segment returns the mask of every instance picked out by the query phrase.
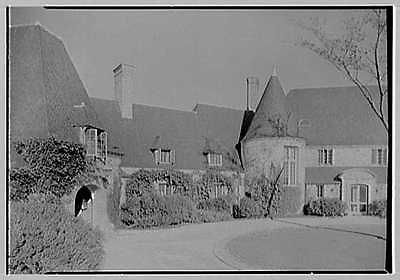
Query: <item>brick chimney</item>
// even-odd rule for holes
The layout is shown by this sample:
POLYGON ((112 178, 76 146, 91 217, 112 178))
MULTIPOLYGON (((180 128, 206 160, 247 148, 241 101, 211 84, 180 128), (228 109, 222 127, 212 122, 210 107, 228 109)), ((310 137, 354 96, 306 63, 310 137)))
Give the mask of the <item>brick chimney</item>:
POLYGON ((246 79, 247 85, 247 94, 246 99, 247 103, 246 106, 246 110, 255 110, 257 106, 259 96, 259 79, 256 77, 249 77, 246 79))
POLYGON ((132 99, 134 95, 134 83, 133 76, 135 67, 131 65, 127 64, 120 64, 113 69, 114 79, 114 86, 115 100, 117 101, 120 108, 122 118, 127 118, 132 119, 133 116, 132 111, 132 99))

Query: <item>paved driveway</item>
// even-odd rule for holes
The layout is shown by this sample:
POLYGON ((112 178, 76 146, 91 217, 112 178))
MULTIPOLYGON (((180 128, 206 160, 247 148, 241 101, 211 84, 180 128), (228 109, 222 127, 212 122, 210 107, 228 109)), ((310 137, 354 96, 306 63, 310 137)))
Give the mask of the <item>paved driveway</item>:
POLYGON ((313 221, 308 225, 306 221, 301 224, 297 222, 286 221, 296 226, 269 231, 260 231, 235 238, 226 244, 225 248, 236 262, 240 261, 239 267, 246 268, 274 270, 384 270, 385 260, 385 224, 360 224, 346 225, 333 223, 320 226, 313 221))
MULTIPOLYGON (((268 219, 250 220, 238 220, 218 223, 186 225, 181 227, 169 229, 140 231, 134 230, 123 230, 107 233, 105 244, 106 255, 103 265, 103 270, 222 270, 259 268, 270 269, 278 269, 278 267, 265 267, 257 261, 257 254, 261 252, 261 256, 264 261, 271 256, 280 256, 274 248, 267 250, 256 250, 262 244, 270 244, 262 239, 266 236, 275 237, 277 233, 285 233, 280 235, 285 242, 289 239, 310 235, 311 240, 316 240, 316 236, 336 238, 336 234, 342 234, 343 238, 337 239, 337 243, 345 241, 347 245, 357 248, 360 246, 371 253, 378 252, 377 258, 379 267, 383 261, 381 258, 384 253, 384 241, 371 236, 347 232, 344 238, 345 233, 324 229, 310 229, 304 228, 303 224, 326 226, 336 225, 338 229, 358 231, 369 234, 383 234, 384 220, 368 217, 347 217, 339 219, 319 218, 301 218, 272 221, 268 219), (261 233, 261 239, 255 243, 241 246, 253 238, 245 239, 249 236, 256 236, 261 233), (367 242, 361 241, 368 238, 375 242, 367 242), (293 229, 296 234, 291 236, 293 229), (242 255, 243 251, 248 255, 242 255)), ((289 254, 288 260, 295 265, 309 265, 310 262, 300 263, 298 257, 305 254, 300 252, 289 254)), ((327 246, 335 244, 318 241, 314 247, 328 256, 327 246)), ((338 259, 327 257, 324 261, 330 263, 338 259)), ((319 260, 320 254, 308 256, 308 260, 316 256, 319 260)), ((346 251, 339 251, 339 255, 346 255, 346 251)), ((287 250, 298 248, 287 246, 287 250)), ((357 261, 363 263, 362 258, 357 261)))

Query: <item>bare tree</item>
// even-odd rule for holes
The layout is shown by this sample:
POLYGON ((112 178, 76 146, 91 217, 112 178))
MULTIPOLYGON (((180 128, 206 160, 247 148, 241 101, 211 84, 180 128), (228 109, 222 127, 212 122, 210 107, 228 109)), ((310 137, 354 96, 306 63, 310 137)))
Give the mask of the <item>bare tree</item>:
POLYGON ((343 32, 334 34, 329 33, 325 25, 320 18, 313 18, 307 23, 301 22, 299 26, 311 34, 312 39, 300 39, 299 45, 312 51, 322 58, 328 61, 349 80, 357 86, 361 93, 368 103, 370 107, 380 120, 388 133, 388 122, 384 107, 387 106, 386 99, 388 94, 387 81, 387 30, 386 11, 379 9, 372 9, 363 12, 357 16, 350 17, 344 21, 343 32), (368 86, 371 83, 377 85, 377 91, 368 86), (369 79, 365 79, 368 75, 369 79))

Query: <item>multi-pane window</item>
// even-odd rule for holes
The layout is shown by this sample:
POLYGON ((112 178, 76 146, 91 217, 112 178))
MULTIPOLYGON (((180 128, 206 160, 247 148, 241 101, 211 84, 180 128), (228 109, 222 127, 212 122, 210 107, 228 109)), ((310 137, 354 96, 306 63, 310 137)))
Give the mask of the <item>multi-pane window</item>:
POLYGON ((287 185, 294 185, 297 183, 298 153, 298 148, 296 147, 290 146, 286 146, 284 147, 285 151, 284 170, 284 184, 287 185))
POLYGON ((222 196, 227 195, 227 187, 221 184, 215 183, 214 186, 215 198, 221 197, 222 196))
POLYGON ((174 192, 174 188, 166 182, 164 181, 160 181, 162 182, 158 182, 159 193, 161 196, 165 196, 172 195, 174 192))
POLYGON ((372 164, 377 165, 387 165, 387 149, 385 148, 375 148, 377 149, 372 149, 372 164))
POLYGON ((211 166, 222 166, 222 154, 216 153, 208 153, 207 155, 208 165, 211 166))
POLYGON ((318 160, 320 165, 333 165, 334 157, 333 159, 334 155, 333 149, 329 148, 318 149, 318 160))
POLYGON ((169 150, 161 149, 160 159, 160 163, 170 163, 171 161, 171 150, 169 150))
POLYGON ((93 128, 85 128, 84 133, 83 143, 86 147, 86 150, 87 156, 91 156, 102 160, 105 161, 107 157, 107 134, 106 132, 99 129, 93 128))
POLYGON ((158 149, 154 150, 154 157, 156 164, 173 164, 175 161, 175 151, 170 149, 158 149))
POLYGON ((318 184, 316 185, 317 191, 317 195, 316 193, 317 198, 323 198, 324 196, 324 185, 322 184, 318 184))

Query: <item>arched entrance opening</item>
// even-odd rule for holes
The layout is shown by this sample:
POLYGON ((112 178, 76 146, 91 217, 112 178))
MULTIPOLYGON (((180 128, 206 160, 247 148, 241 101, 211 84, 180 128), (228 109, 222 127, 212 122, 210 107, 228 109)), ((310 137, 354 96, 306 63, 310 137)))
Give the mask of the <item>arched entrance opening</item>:
POLYGON ((78 191, 75 196, 75 203, 74 207, 75 211, 75 217, 77 217, 83 213, 84 211, 88 209, 90 203, 91 207, 91 216, 93 216, 93 209, 94 195, 96 191, 99 187, 93 184, 89 184, 89 185, 82 186, 78 191))

